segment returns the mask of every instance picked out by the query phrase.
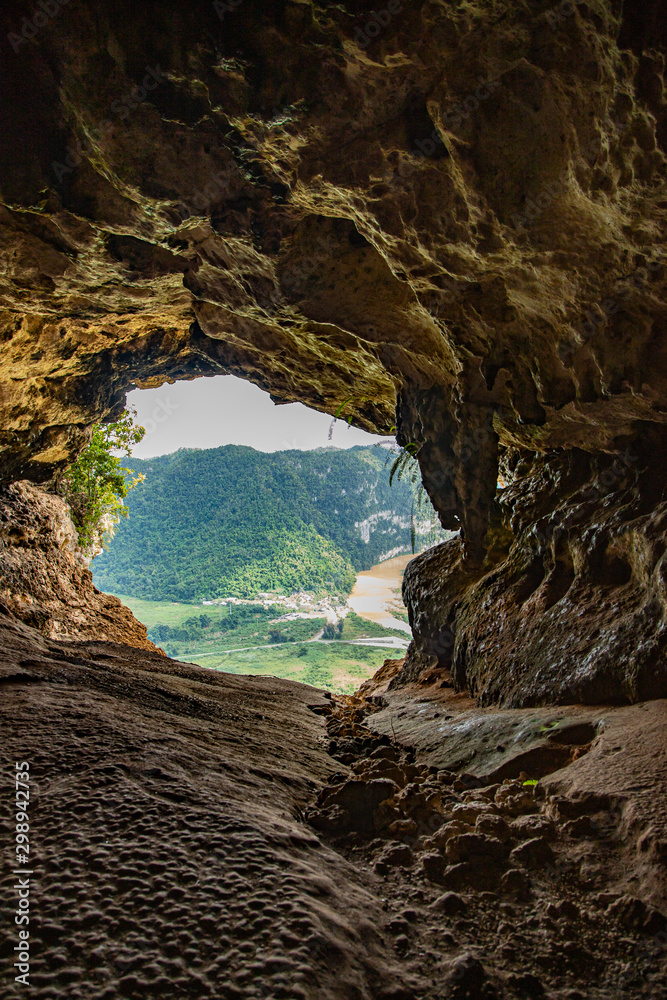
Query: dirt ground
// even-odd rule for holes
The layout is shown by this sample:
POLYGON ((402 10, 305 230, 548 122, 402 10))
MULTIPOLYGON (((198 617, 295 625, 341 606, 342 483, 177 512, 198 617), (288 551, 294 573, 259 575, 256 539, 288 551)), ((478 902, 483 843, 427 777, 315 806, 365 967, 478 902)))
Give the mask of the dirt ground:
POLYGON ((2 815, 3 871, 0 966, 3 996, 25 996, 27 988, 13 982, 17 900, 14 877, 14 765, 25 760, 30 766, 30 988, 35 1000, 88 1000, 202 998, 221 1000, 442 1000, 446 998, 657 998, 667 995, 664 905, 665 837, 664 702, 621 709, 559 709, 561 744, 524 717, 529 737, 504 778, 489 748, 490 725, 496 745, 517 731, 517 713, 487 713, 483 732, 473 708, 442 690, 389 696, 380 689, 337 705, 313 688, 281 680, 226 675, 171 661, 147 651, 104 643, 59 643, 5 617, 0 621, 3 757, 2 815), (456 740, 432 726, 465 722, 476 719, 464 741, 475 754, 463 762, 435 758, 456 740), (545 740, 558 759, 558 771, 533 777, 531 771, 551 768, 537 751, 545 740))

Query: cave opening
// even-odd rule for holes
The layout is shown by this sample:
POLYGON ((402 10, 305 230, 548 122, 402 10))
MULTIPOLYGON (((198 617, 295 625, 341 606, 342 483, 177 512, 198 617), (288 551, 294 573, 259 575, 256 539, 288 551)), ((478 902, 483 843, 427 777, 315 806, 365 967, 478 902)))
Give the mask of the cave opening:
POLYGON ((383 1, 372 12, 362 0, 113 0, 9 0, 0 7, 0 708, 13 819, 0 822, 2 846, 25 872, 1 894, 0 980, 41 1000, 177 1000, 661 1000, 667 993, 667 818, 665 728, 667 681, 666 189, 665 0, 383 1), (127 496, 129 514, 90 571, 57 483, 120 416, 131 385, 151 394, 143 446, 127 464, 146 477, 127 496), (379 572, 398 545, 410 548, 413 511, 395 509, 374 447, 344 447, 356 429, 397 439, 450 535, 404 559, 405 608, 392 607, 393 625, 339 606, 362 577, 397 591, 379 572), (241 413, 192 420, 197 437, 186 437, 186 390, 203 399, 215 376, 232 373, 327 416, 311 442, 304 422, 284 432, 271 402, 262 418, 265 441, 207 438, 222 425, 250 430, 241 413), (230 658, 227 671, 199 665, 213 657, 230 658), (319 606, 279 603, 303 592, 319 606), (257 668, 269 657, 292 672, 257 668))
POLYGON ((129 391, 126 406, 144 435, 123 460, 128 482, 136 482, 124 502, 124 508, 91 550, 94 586, 120 599, 147 628, 147 638, 175 658, 225 672, 295 678, 339 694, 350 694, 381 666, 387 656, 403 656, 412 635, 400 593, 403 571, 413 556, 448 537, 424 494, 416 461, 408 451, 401 452, 393 437, 374 435, 353 426, 344 399, 333 417, 296 403, 278 405, 258 385, 228 374, 129 391))

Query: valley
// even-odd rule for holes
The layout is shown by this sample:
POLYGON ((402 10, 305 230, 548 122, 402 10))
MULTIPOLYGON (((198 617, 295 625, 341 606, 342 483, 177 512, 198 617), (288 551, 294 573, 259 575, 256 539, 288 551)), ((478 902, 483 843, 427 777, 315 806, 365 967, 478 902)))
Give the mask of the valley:
POLYGON ((216 449, 181 451, 155 459, 131 462, 146 479, 128 498, 129 515, 92 566, 96 585, 120 598, 148 629, 148 638, 170 656, 223 672, 286 678, 320 686, 336 694, 350 694, 380 667, 387 654, 402 656, 412 638, 400 592, 403 570, 412 558, 412 541, 418 550, 451 534, 435 527, 435 511, 417 505, 414 485, 391 476, 391 453, 378 446, 264 454, 245 447, 227 446, 216 449))
POLYGON ((360 573, 347 603, 318 600, 307 594, 266 597, 261 603, 235 598, 197 604, 148 601, 122 594, 117 595, 147 627, 149 638, 170 655, 184 661, 227 673, 270 676, 312 684, 340 695, 349 695, 378 670, 388 655, 402 656, 410 639, 409 627, 396 615, 407 614, 400 598, 400 589, 403 569, 411 557, 405 556, 389 560, 360 573))
POLYGON ((131 459, 132 468, 146 480, 126 498, 129 516, 120 523, 105 552, 93 561, 94 584, 104 591, 154 601, 197 603, 230 599, 288 598, 305 593, 317 602, 345 604, 358 573, 394 556, 417 552, 453 534, 442 530, 428 501, 419 507, 415 485, 390 474, 395 452, 379 446, 265 453, 246 447, 230 445, 206 450, 186 449, 148 460, 131 459))

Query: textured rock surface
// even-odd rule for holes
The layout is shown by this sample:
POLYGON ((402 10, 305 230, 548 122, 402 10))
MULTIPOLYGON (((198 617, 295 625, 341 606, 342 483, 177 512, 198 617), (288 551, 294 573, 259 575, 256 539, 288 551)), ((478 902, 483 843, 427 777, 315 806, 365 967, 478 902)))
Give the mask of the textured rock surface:
POLYGON ((485 703, 498 700, 515 705, 578 702, 632 701, 667 696, 667 565, 666 561, 667 507, 664 497, 665 456, 660 440, 647 434, 621 457, 596 459, 579 450, 526 463, 515 454, 505 472, 507 487, 499 493, 498 526, 489 532, 489 553, 483 566, 474 568, 462 561, 460 543, 456 538, 415 558, 405 571, 404 592, 415 637, 403 668, 391 683, 394 687, 416 679, 449 678, 485 703))
MULTIPOLYGON (((588 554, 593 534, 607 550, 614 514, 602 495, 575 525, 566 476, 543 471, 589 461, 593 470, 630 453, 648 435, 658 446, 665 433, 665 270, 660 258, 666 216, 665 175, 664 3, 585 2, 406 3, 377 22, 365 3, 323 4, 251 0, 219 10, 207 2, 146 4, 102 0, 92 5, 66 5, 33 24, 18 3, 0 12, 2 129, 11 139, 0 150, 0 445, 4 480, 45 480, 83 444, 90 421, 118 411, 128 386, 226 371, 245 376, 286 402, 298 399, 384 433, 395 423, 400 443, 417 445, 425 483, 446 527, 463 527, 464 581, 456 570, 446 586, 463 597, 495 543, 486 529, 501 522, 495 501, 498 463, 518 462, 526 489, 545 490, 545 505, 566 512, 569 554, 540 552, 523 540, 535 516, 513 484, 511 522, 518 575, 532 559, 554 584, 549 598, 538 588, 512 676, 506 637, 488 636, 483 604, 458 609, 472 650, 457 649, 454 677, 487 698, 598 697, 612 642, 601 625, 600 651, 579 636, 578 618, 600 594, 592 582, 554 612, 544 605, 565 585, 572 552, 588 554), (563 671, 554 618, 570 605, 571 653, 584 659, 563 671), (524 676, 543 631, 539 677, 524 676)), ((627 640, 648 642, 634 667, 613 667, 607 696, 625 698, 663 689, 651 678, 659 652, 661 590, 654 601, 646 562, 634 578, 635 609, 608 592, 610 615, 620 602, 627 640)), ((650 475, 637 485, 638 516, 649 516, 643 504, 650 475)), ((655 554, 661 546, 659 521, 647 528, 655 554)), ((428 629, 437 631, 449 606, 445 601, 428 629)), ((499 597, 488 581, 474 599, 499 597)), ((445 583, 426 578, 421 592, 445 583)))
POLYGON ((436 685, 427 689, 414 687, 387 693, 385 707, 366 718, 365 725, 384 739, 390 738, 416 756, 425 776, 437 772, 437 781, 449 783, 467 804, 457 804, 453 795, 447 806, 447 825, 440 828, 424 847, 445 849, 450 838, 475 831, 511 843, 543 839, 557 850, 565 835, 588 845, 577 854, 580 863, 592 847, 601 851, 613 845, 621 852, 614 869, 617 892, 638 894, 660 908, 667 906, 667 877, 665 835, 667 828, 667 751, 664 734, 667 700, 657 700, 632 706, 608 706, 537 709, 479 708, 469 699, 436 685), (521 778, 538 782, 539 802, 535 801, 531 785, 523 786, 521 778), (566 747, 571 752, 564 758, 559 751, 566 747), (553 828, 554 821, 564 824, 557 832, 553 828), (458 773, 465 781, 455 782, 458 773))
MULTIPOLYGON (((666 871, 664 856, 666 753, 663 735, 666 702, 655 701, 632 707, 531 710, 478 709, 451 691, 415 689, 388 693, 386 708, 374 713, 372 707, 337 706, 326 724, 333 741, 329 751, 353 772, 333 774, 309 816, 332 845, 356 864, 370 864, 383 880, 388 909, 404 906, 406 885, 410 905, 385 925, 408 968, 432 968, 435 986, 448 998, 593 998, 658 997, 665 986, 666 871), (489 733, 503 734, 509 743, 534 744, 539 726, 569 745, 572 755, 563 767, 554 754, 550 764, 525 754, 522 774, 491 776, 496 747, 489 747, 489 733), (330 801, 361 797, 360 786, 367 782, 369 804, 379 777, 390 778, 400 789, 374 809, 372 829, 360 830, 349 814, 342 816, 328 808, 330 801), (456 755, 464 747, 480 778, 462 770, 456 755), (477 982, 454 972, 476 968, 477 982), (583 720, 594 715, 600 720, 596 732, 583 720)), ((510 759, 515 747, 505 747, 510 759)))
MULTIPOLYGON (((307 707, 323 711, 329 703, 313 688, 271 678, 238 678, 171 661, 157 654, 106 643, 54 642, 0 615, 1 728, 8 754, 30 764, 30 858, 40 884, 31 914, 30 941, 40 960, 33 963, 29 990, 36 998, 183 997, 238 1000, 260 996, 299 1000, 395 997, 405 975, 378 929, 384 922, 380 899, 345 860, 324 846, 299 818, 301 810, 336 767, 322 741, 323 719, 307 707)), ((15 903, 4 887, 0 905, 4 926, 13 926, 15 903)), ((15 942, 5 933, 0 944, 1 959, 8 963, 15 942)), ((8 981, 3 996, 19 997, 25 987, 8 981)), ((5 844, 11 833, 7 811, 0 821, 5 844)))
POLYGON ((122 643, 156 652, 157 648, 147 637, 147 630, 118 599, 97 590, 77 544, 77 536, 66 503, 26 482, 0 488, 0 602, 15 618, 38 629, 42 634, 53 639, 92 639, 122 643))
MULTIPOLYGON (((664 703, 610 710, 607 728, 588 755, 548 778, 539 795, 515 779, 477 790, 453 773, 427 765, 424 754, 372 729, 376 718, 391 733, 386 712, 364 721, 360 712, 338 707, 312 688, 282 680, 230 676, 113 643, 54 641, 0 614, 0 726, 9 759, 30 764, 31 953, 30 995, 39 1000, 136 1000, 140 998, 237 1000, 524 1000, 529 997, 662 1000, 667 982, 665 939, 665 788, 664 703), (340 838, 316 804, 334 799, 351 806, 365 782, 379 823, 340 838), (355 749, 347 763, 330 746, 336 742, 355 749), (548 830, 552 855, 534 847, 548 830), (394 798, 378 803, 378 784, 394 798), (613 754, 619 737, 629 752, 613 754)), ((0 898, 2 925, 10 928, 17 903, 8 882, 0 898)), ((14 835, 13 817, 7 809, 0 817, 0 833, 7 844, 14 835)), ((0 958, 9 964, 15 942, 10 932, 0 939, 0 958)), ((24 996, 25 987, 9 982, 3 996, 24 996)), ((523 714, 486 709, 488 717, 523 714)), ((428 705, 444 709, 442 691, 428 705)), ((424 713, 420 733, 429 736, 424 713)))

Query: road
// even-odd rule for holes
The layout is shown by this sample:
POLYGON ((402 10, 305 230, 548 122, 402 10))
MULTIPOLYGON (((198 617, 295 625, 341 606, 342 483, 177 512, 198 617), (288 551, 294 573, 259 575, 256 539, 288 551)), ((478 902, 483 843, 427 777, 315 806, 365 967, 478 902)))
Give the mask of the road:
POLYGON ((397 637, 379 637, 375 639, 340 640, 326 640, 316 637, 308 640, 273 643, 255 646, 247 646, 203 652, 187 652, 176 654, 176 657, 182 661, 182 657, 187 656, 201 657, 241 651, 264 649, 274 649, 290 645, 302 645, 317 642, 324 644, 351 645, 360 645, 373 646, 381 648, 406 650, 410 640, 403 640, 397 637))

